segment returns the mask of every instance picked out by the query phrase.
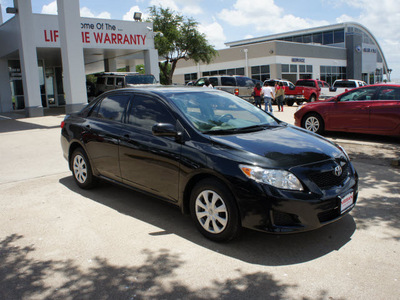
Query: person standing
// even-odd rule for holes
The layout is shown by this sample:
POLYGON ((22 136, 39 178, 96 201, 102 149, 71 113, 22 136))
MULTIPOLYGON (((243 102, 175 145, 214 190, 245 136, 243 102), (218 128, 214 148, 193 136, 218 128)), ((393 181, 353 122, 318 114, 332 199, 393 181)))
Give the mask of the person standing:
POLYGON ((275 94, 276 100, 278 107, 278 111, 282 111, 283 112, 284 99, 285 93, 284 87, 282 82, 279 82, 275 87, 275 94))
POLYGON ((209 80, 207 79, 206 79, 204 84, 203 87, 211 88, 212 90, 213 86, 209 80))
POLYGON ((271 113, 273 112, 272 105, 272 99, 274 99, 274 94, 271 88, 268 84, 269 83, 265 82, 263 87, 262 88, 262 93, 264 100, 265 106, 265 110, 267 113, 268 109, 271 113))
POLYGON ((262 89, 260 83, 256 83, 256 85, 253 90, 253 95, 255 102, 255 106, 261 108, 261 97, 262 89))

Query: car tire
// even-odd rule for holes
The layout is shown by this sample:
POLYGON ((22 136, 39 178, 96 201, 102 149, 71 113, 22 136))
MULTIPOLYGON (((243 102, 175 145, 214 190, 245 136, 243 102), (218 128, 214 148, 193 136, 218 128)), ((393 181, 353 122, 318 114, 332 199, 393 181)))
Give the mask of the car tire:
POLYGON ((293 100, 287 100, 287 106, 293 106, 294 102, 293 100))
POLYGON ((316 100, 316 96, 315 95, 311 95, 309 99, 309 102, 315 102, 316 100))
POLYGON ((303 118, 302 123, 302 127, 309 131, 319 134, 321 134, 324 130, 324 123, 322 118, 319 114, 315 113, 309 113, 303 118))
POLYGON ((241 227, 239 217, 239 212, 234 197, 224 184, 217 180, 205 179, 196 184, 192 191, 190 201, 190 209, 191 215, 199 231, 206 237, 211 240, 218 242, 225 242, 233 239, 239 235, 241 227))
POLYGON ((97 181, 93 175, 90 163, 88 158, 85 152, 82 148, 78 148, 74 150, 74 151, 70 159, 71 170, 75 181, 80 188, 84 189, 88 189, 92 188, 96 185, 97 181))

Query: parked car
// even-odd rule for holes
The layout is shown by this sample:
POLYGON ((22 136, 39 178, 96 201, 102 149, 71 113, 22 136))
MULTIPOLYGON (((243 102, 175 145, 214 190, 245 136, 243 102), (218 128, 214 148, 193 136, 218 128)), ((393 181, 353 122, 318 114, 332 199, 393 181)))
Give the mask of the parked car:
POLYGON ((333 97, 350 90, 358 87, 367 86, 367 85, 368 84, 363 81, 354 79, 337 79, 329 89, 322 89, 320 93, 319 99, 327 99, 333 97))
POLYGON ((301 107, 295 114, 295 124, 315 133, 321 133, 325 131, 341 131, 383 135, 387 135, 400 136, 400 85, 379 84, 381 85, 372 85, 354 89, 330 99, 309 103, 301 107))
MULTIPOLYGON (((275 85, 280 82, 281 82, 283 86, 285 91, 285 95, 287 94, 289 90, 293 90, 295 89, 295 85, 291 82, 287 80, 279 79, 268 79, 264 81, 263 85, 269 85, 275 94, 275 85)), ((276 104, 276 102, 274 98, 272 101, 273 104, 276 104)))
POLYGON ((216 75, 214 76, 208 76, 200 78, 195 82, 194 86, 203 86, 207 79, 213 86, 213 87, 217 89, 222 90, 240 97, 250 102, 252 101, 252 94, 255 84, 251 78, 243 76, 236 75, 232 76, 226 75, 216 75))
POLYGON ((294 89, 290 89, 285 95, 286 101, 288 106, 292 106, 295 103, 300 106, 303 102, 313 102, 319 99, 322 90, 329 91, 329 84, 324 81, 320 80, 312 79, 301 79, 296 82, 294 89))
POLYGON ((158 84, 156 79, 154 75, 148 74, 149 75, 141 74, 134 72, 106 72, 97 74, 96 91, 96 95, 99 95, 107 91, 115 89, 127 87, 131 87, 145 85, 153 85, 158 84))
POLYGON ((190 213, 199 231, 208 238, 215 241, 225 241, 236 237, 242 227, 278 233, 296 232, 315 229, 339 219, 354 207, 358 193, 358 176, 345 151, 339 146, 322 137, 282 122, 267 113, 231 94, 213 89, 190 87, 154 87, 115 90, 101 95, 78 113, 67 115, 62 123, 61 140, 63 155, 68 162, 76 184, 83 189, 94 187, 99 178, 149 193, 176 205, 185 213, 190 213))
POLYGON ((260 85, 261 86, 263 86, 263 82, 260 80, 256 79, 252 79, 252 80, 255 86, 258 82, 260 85))

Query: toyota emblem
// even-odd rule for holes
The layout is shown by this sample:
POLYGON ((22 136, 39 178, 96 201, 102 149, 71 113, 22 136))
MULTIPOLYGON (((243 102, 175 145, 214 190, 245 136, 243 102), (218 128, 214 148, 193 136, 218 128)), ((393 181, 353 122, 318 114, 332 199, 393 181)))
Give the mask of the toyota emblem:
POLYGON ((342 169, 340 165, 337 165, 334 170, 334 174, 338 177, 342 175, 342 169))

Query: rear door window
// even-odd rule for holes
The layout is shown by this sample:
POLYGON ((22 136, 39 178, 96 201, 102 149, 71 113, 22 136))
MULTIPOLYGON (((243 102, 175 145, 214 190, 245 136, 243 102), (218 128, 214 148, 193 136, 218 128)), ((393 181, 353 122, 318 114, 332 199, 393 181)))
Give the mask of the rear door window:
POLYGON ((218 83, 218 78, 214 77, 210 77, 209 80, 211 84, 211 85, 216 86, 220 85, 218 83))
POLYGON ((124 86, 123 81, 124 83, 124 78, 122 77, 117 77, 116 80, 116 85, 117 87, 121 87, 124 86))
POLYGON ((106 84, 109 85, 114 85, 114 77, 108 77, 107 80, 106 84))
POLYGON ((112 95, 109 95, 102 99, 90 113, 90 117, 92 117, 109 120, 118 122, 122 122, 125 111, 130 98, 130 94, 116 94, 112 95))
POLYGON ((221 85, 224 86, 236 86, 236 81, 234 77, 221 77, 221 85))
POLYGON ((377 98, 377 100, 395 100, 400 101, 400 88, 396 87, 383 87, 379 92, 377 98))
POLYGON ((376 87, 368 87, 364 88, 361 88, 353 90, 345 94, 340 98, 340 102, 352 101, 356 101, 375 100, 374 96, 376 92, 376 87))
POLYGON ((254 85, 254 83, 250 78, 246 77, 236 77, 237 84, 238 86, 247 87, 253 87, 254 85))

